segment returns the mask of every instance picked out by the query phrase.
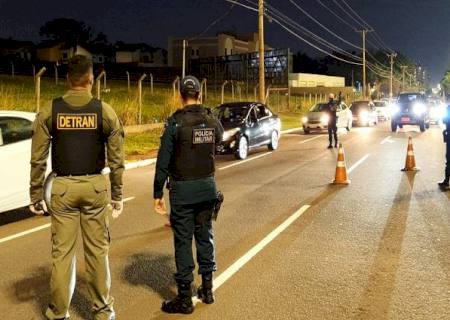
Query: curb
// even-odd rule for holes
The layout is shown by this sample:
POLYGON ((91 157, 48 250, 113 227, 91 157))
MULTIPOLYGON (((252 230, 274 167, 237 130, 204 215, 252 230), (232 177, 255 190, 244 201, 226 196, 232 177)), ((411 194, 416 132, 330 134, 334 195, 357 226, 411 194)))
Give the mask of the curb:
MULTIPOLYGON (((149 166, 156 163, 157 158, 149 158, 151 159, 147 159, 138 161, 130 162, 125 164, 125 170, 128 170, 149 166)), ((281 131, 281 134, 287 134, 301 130, 300 126, 299 128, 295 128, 287 130, 281 131)), ((110 172, 108 167, 103 172, 104 174, 108 174, 110 172)))

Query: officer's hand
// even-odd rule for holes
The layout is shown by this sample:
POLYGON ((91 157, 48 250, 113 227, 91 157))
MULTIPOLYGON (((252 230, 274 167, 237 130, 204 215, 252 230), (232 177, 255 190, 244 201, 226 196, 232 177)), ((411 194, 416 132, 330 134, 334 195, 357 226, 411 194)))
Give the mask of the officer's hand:
POLYGON ((112 210, 113 208, 112 215, 113 219, 116 219, 122 214, 123 210, 123 200, 118 201, 112 200, 111 202, 112 210))
POLYGON ((155 199, 154 202, 154 208, 157 213, 161 215, 165 215, 167 214, 167 210, 166 205, 164 199, 155 199))
POLYGON ((34 204, 31 204, 29 207, 30 210, 33 214, 38 215, 43 215, 48 212, 48 209, 44 200, 41 200, 34 204))

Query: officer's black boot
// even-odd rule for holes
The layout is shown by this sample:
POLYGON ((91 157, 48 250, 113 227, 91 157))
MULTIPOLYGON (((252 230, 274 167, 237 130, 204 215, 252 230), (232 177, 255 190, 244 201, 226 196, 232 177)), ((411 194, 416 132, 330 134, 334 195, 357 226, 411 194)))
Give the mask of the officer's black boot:
POLYGON ((192 300, 192 291, 190 283, 179 283, 178 286, 178 296, 171 300, 164 301, 161 308, 164 312, 168 313, 172 313, 191 314, 194 310, 194 306, 192 300))
POLYGON ((206 274, 202 275, 202 285, 198 288, 197 292, 198 298, 202 300, 203 303, 207 304, 211 304, 215 302, 213 291, 213 278, 211 272, 210 274, 206 274))
POLYGON ((450 187, 449 180, 450 182, 450 177, 446 177, 442 182, 438 183, 439 187, 443 190, 448 190, 450 187))

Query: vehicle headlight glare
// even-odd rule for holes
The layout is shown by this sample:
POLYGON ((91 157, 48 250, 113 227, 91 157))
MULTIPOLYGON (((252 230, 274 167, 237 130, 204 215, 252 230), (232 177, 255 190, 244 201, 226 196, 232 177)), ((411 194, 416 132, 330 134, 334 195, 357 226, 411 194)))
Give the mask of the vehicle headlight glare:
POLYGON ((322 125, 328 125, 329 121, 329 119, 330 119, 328 115, 324 115, 320 118, 322 119, 320 120, 322 125))
POLYGON ((369 115, 367 111, 361 111, 360 114, 360 118, 362 122, 366 122, 368 121, 368 117, 369 115))
POLYGON ((236 133, 240 131, 240 129, 239 128, 236 128, 228 130, 223 133, 223 137, 222 139, 223 141, 227 141, 231 139, 236 133))
POLYGON ((426 110, 426 106, 424 104, 420 103, 416 103, 413 107, 413 110, 416 115, 422 115, 426 110))
POLYGON ((302 118, 302 123, 304 124, 308 123, 308 116, 307 118, 306 116, 302 118))
POLYGON ((392 104, 389 106, 390 114, 393 115, 394 115, 400 112, 400 107, 396 104, 392 104))

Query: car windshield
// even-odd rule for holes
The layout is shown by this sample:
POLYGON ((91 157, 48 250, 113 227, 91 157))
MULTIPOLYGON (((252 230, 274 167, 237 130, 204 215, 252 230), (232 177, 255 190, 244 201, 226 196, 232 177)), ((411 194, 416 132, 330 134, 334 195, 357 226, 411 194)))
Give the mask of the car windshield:
POLYGON ((248 111, 250 107, 246 105, 231 105, 227 106, 222 106, 216 109, 215 113, 219 120, 223 123, 242 122, 246 117, 248 113, 248 111))
POLYGON ((386 107, 386 103, 384 102, 379 101, 375 101, 374 104, 376 107, 386 107))
POLYGON ((320 104, 317 104, 310 109, 310 112, 320 112, 325 111, 328 105, 329 104, 322 103, 318 103, 320 104))
POLYGON ((416 101, 421 101, 423 100, 421 95, 419 94, 400 94, 398 98, 398 102, 403 103, 408 103, 416 101))
POLYGON ((350 107, 352 111, 356 111, 362 109, 368 109, 369 107, 369 102, 365 101, 362 101, 358 102, 354 102, 350 107))

